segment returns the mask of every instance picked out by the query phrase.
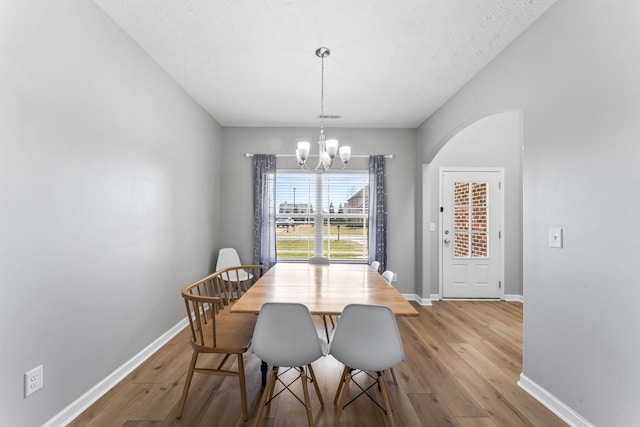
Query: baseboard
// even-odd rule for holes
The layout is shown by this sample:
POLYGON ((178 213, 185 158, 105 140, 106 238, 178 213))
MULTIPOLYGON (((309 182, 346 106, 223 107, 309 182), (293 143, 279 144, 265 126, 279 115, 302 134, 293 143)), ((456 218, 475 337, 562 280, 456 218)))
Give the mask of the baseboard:
POLYGON ((588 421, 553 395, 533 381, 521 373, 518 385, 533 397, 567 423, 573 427, 596 427, 588 421))
POLYGON ((426 298, 421 297, 416 294, 402 294, 405 299, 409 301, 415 301, 422 306, 431 306, 432 304, 431 300, 426 298))
POLYGON ((54 427, 67 425, 107 392, 123 379, 181 331, 189 324, 186 317, 185 318, 128 361, 126 362, 88 391, 44 424, 43 427, 54 427))
MULTIPOLYGON (((433 301, 438 301, 443 300, 439 294, 431 294, 429 299, 423 298, 415 294, 402 294, 406 299, 410 301, 416 301, 422 305, 427 306, 431 306, 433 301)), ((524 303, 524 296, 512 294, 514 295, 505 295, 504 298, 505 301, 519 302, 524 303)))
MULTIPOLYGON (((504 295, 504 300, 507 301, 517 302, 524 303, 524 299, 523 296, 514 294, 506 294, 508 295, 504 295)), ((433 301, 438 301, 444 299, 438 294, 431 294, 430 298, 432 302, 433 301)), ((477 299, 467 299, 470 301, 475 301, 479 299, 477 299)), ((454 300, 466 300, 464 299, 457 299, 457 298, 454 300)))
POLYGON ((517 302, 524 303, 524 298, 522 295, 512 294, 505 294, 504 296, 504 300, 507 301, 517 302))

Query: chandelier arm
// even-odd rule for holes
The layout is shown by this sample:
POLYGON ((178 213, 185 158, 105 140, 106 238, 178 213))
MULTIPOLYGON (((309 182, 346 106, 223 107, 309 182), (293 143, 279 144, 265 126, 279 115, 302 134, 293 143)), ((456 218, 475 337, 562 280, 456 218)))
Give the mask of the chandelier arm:
POLYGON ((318 143, 319 157, 318 162, 315 169, 318 170, 322 169, 323 171, 327 169, 326 168, 324 164, 324 154, 326 151, 326 146, 325 137, 322 128, 321 129, 321 133, 319 137, 318 143))

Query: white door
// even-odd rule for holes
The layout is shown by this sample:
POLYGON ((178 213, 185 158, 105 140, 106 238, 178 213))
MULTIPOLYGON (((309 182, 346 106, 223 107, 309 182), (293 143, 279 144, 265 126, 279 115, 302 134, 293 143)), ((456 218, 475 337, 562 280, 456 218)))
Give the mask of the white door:
POLYGON ((441 229, 441 278, 443 298, 503 298, 503 249, 502 245, 503 211, 502 170, 498 169, 486 170, 456 169, 440 168, 441 229))

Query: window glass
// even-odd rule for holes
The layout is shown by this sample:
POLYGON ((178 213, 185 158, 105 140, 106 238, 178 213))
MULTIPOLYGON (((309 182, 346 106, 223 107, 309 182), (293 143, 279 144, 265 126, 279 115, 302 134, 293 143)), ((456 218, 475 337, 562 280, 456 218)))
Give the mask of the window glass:
POLYGON ((322 226, 323 255, 334 260, 366 261, 368 257, 368 171, 353 171, 337 173, 318 174, 299 171, 280 171, 276 174, 276 248, 278 260, 306 260, 314 255, 316 233, 315 226, 322 226))

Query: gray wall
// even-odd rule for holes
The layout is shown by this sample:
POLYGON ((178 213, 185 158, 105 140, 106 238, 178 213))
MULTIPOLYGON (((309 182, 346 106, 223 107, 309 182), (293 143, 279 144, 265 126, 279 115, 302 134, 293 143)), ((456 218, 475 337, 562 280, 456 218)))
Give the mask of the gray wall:
POLYGON ((640 356, 640 337, 637 330, 640 318, 637 302, 640 298, 637 274, 637 242, 640 237, 638 222, 640 175, 640 122, 639 45, 640 4, 633 0, 611 2, 603 0, 560 0, 419 129, 418 162, 424 163, 429 161, 450 132, 476 117, 507 109, 522 110, 524 147, 523 231, 524 325, 524 375, 596 426, 634 426, 640 418, 640 370, 636 367, 640 356), (563 227, 565 236, 564 249, 551 249, 548 244, 549 227, 563 227))
POLYGON ((439 277, 440 264, 439 253, 441 235, 438 226, 440 220, 439 203, 440 178, 439 169, 443 167, 499 167, 504 169, 504 226, 502 233, 504 248, 504 276, 503 281, 505 297, 522 296, 522 164, 521 111, 500 112, 477 120, 456 131, 429 163, 424 165, 422 178, 423 192, 423 210, 422 214, 423 226, 423 293, 425 297, 436 294, 441 296, 439 277), (436 223, 436 231, 429 231, 429 223, 436 223))
MULTIPOLYGON (((415 259, 413 255, 416 242, 420 240, 415 229, 415 210, 414 199, 416 179, 414 173, 415 143, 416 131, 407 129, 371 129, 335 128, 328 127, 325 131, 328 137, 337 137, 343 145, 352 145, 352 154, 395 154, 395 158, 386 161, 388 196, 388 268, 398 273, 398 281, 393 283, 401 293, 416 294, 415 259)), ((232 246, 237 248, 244 263, 252 260, 253 229, 252 188, 252 159, 244 157, 243 153, 282 154, 294 154, 296 141, 304 139, 312 142, 312 154, 316 153, 319 128, 224 128, 222 154, 225 160, 222 165, 223 189, 222 220, 223 224, 220 242, 222 246, 232 246)), ((276 159, 279 167, 296 168, 295 158, 280 158, 276 159)), ((368 159, 352 159, 350 168, 368 169, 368 159)))
POLYGON ((91 2, 76 0, 23 2, 16 0, 0 5, 0 278, 3 296, 0 300, 0 427, 34 426, 43 424, 186 316, 179 295, 180 287, 208 271, 218 239, 219 168, 221 128, 91 2), (44 363, 44 389, 23 400, 23 372, 44 363))

